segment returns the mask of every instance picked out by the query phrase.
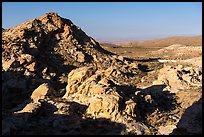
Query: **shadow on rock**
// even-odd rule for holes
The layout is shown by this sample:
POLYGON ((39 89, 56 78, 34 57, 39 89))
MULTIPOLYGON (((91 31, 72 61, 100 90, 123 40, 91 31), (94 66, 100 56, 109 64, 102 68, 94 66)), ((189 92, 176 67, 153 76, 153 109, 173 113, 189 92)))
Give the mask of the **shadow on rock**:
POLYGON ((147 72, 151 71, 148 67, 148 65, 146 65, 138 64, 139 71, 140 70, 143 72, 147 72))
POLYGON ((175 97, 175 93, 171 93, 168 91, 164 91, 163 89, 167 86, 165 85, 154 85, 147 88, 140 90, 140 92, 138 92, 136 98, 138 106, 138 112, 142 118, 145 118, 150 114, 156 110, 158 110, 161 112, 168 112, 174 109, 177 105, 177 103, 175 97))
MULTIPOLYGON (((163 89, 167 86, 165 85, 155 85, 148 87, 144 89, 137 88, 133 86, 123 85, 119 85, 121 86, 117 86, 117 90, 120 91, 119 94, 124 97, 123 98, 124 103, 122 104, 125 104, 125 102, 131 99, 132 100, 137 104, 135 108, 134 112, 136 115, 136 119, 139 120, 146 120, 147 116, 157 110, 161 112, 168 112, 175 109, 177 105, 178 105, 175 97, 175 93, 172 93, 168 91, 166 91, 163 89)), ((125 109, 125 105, 120 104, 120 110, 124 110, 125 109)))
MULTIPOLYGON (((60 114, 60 111, 64 111, 57 108, 53 105, 49 103, 45 102, 43 102, 41 107, 38 112, 39 113, 32 114, 34 113, 26 113, 14 114, 11 116, 3 116, 2 125, 2 134, 4 135, 8 134, 9 135, 109 135, 119 135, 125 131, 126 127, 124 124, 113 122, 111 120, 103 118, 91 119, 93 118, 82 118, 83 113, 85 112, 87 107, 83 105, 79 104, 75 102, 68 102, 67 105, 69 109, 67 110, 67 114, 60 114)), ((66 108, 66 106, 63 107, 66 108)))
POLYGON ((14 72, 16 71, 12 71, 8 70, 10 71, 2 71, 2 109, 11 109, 16 107, 23 102, 29 99, 32 93, 32 92, 36 87, 33 85, 31 80, 32 76, 25 76, 22 71, 14 72))
POLYGON ((191 106, 186 109, 180 120, 177 125, 177 128, 173 130, 174 131, 170 134, 173 135, 197 135, 202 134, 202 97, 200 100, 195 103, 191 106))
MULTIPOLYGON (((36 73, 40 76, 44 76, 44 78, 46 78, 50 79, 50 83, 52 84, 54 89, 57 91, 66 87, 67 79, 66 79, 69 72, 74 69, 78 67, 79 66, 74 66, 72 65, 74 60, 69 56, 67 52, 61 50, 58 45, 59 40, 58 40, 55 35, 59 32, 55 31, 57 32, 50 32, 49 34, 45 34, 42 36, 43 38, 41 43, 38 48, 39 48, 39 53, 36 57, 36 63, 37 69, 36 73)), ((69 46, 68 44, 65 46, 69 46)), ((77 64, 80 65, 82 64, 77 64)))

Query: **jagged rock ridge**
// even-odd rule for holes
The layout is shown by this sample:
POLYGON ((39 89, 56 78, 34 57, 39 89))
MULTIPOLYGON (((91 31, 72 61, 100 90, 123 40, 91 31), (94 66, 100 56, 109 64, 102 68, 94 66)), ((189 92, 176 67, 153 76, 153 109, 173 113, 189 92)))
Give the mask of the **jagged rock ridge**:
MULTIPOLYGON (((54 89, 60 89, 60 95, 66 91, 64 91, 67 81, 67 76, 70 71, 78 67, 83 66, 89 66, 89 65, 97 67, 98 69, 103 68, 107 68, 111 66, 117 66, 121 68, 124 72, 131 73, 123 66, 126 62, 126 66, 129 62, 128 60, 124 63, 122 58, 106 51, 100 47, 99 43, 92 38, 88 36, 78 27, 73 24, 70 20, 62 18, 56 13, 50 12, 38 18, 33 19, 21 24, 18 26, 5 30, 2 34, 2 72, 6 73, 1 80, 5 81, 5 87, 10 87, 11 91, 15 86, 15 92, 19 92, 17 91, 20 90, 31 95, 31 92, 41 84, 45 82, 50 82, 54 89), (11 80, 17 85, 9 85, 11 79, 10 74, 11 72, 13 76, 15 75, 15 79, 11 80), (18 72, 14 74, 13 72, 18 72)), ((134 73, 139 72, 135 67, 134 73)), ((7 92, 8 88, 3 91, 7 92)))

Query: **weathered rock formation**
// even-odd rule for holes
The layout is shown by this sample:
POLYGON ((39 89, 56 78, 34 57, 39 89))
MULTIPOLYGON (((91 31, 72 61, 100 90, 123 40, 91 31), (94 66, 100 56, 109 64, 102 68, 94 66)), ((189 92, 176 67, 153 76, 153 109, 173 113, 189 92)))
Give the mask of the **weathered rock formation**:
MULTIPOLYGON (((3 95, 10 94, 9 91, 13 94, 18 93, 14 96, 18 96, 21 94, 18 92, 24 93, 26 99, 31 95, 32 91, 36 88, 42 83, 49 82, 53 87, 58 92, 59 96, 63 95, 67 80, 67 76, 70 71, 78 67, 85 66, 95 66, 98 68, 107 68, 111 66, 115 66, 118 67, 127 73, 132 73, 136 74, 141 72, 136 68, 130 71, 127 67, 130 61, 126 60, 126 62, 120 60, 122 59, 117 55, 112 56, 112 53, 109 52, 100 47, 99 43, 92 38, 88 36, 78 27, 73 24, 70 20, 62 18, 55 13, 50 12, 40 17, 26 22, 18 26, 5 30, 2 34, 2 69, 3 77, 2 75, 3 85, 3 95)), ((4 106, 8 108, 17 106, 15 102, 10 102, 10 106, 4 106)))
MULTIPOLYGON (((184 129, 190 127, 188 132, 192 132, 193 128, 189 126, 189 122, 185 123, 186 115, 181 119, 186 109, 201 98, 202 76, 201 62, 199 57, 192 60, 186 60, 185 66, 179 65, 164 64, 159 62, 141 61, 126 58, 112 53, 105 50, 92 38, 86 35, 80 28, 76 26, 69 20, 61 17, 55 13, 51 12, 12 28, 2 31, 2 112, 3 116, 2 123, 2 134, 39 134, 60 134, 64 135, 71 134, 109 134, 130 135, 128 134, 140 135, 171 134, 178 128, 184 129), (191 89, 195 89, 195 93, 190 93, 191 89), (181 118, 180 124, 176 126, 181 118), (194 61, 196 64, 192 65, 194 61)), ((200 124, 195 123, 198 129, 196 133, 200 132, 200 124)), ((194 114, 200 116, 200 112, 194 114)), ((196 117, 192 116, 193 120, 196 117)))
POLYGON ((202 72, 201 67, 184 67, 181 65, 179 65, 175 67, 171 66, 166 66, 159 71, 158 78, 157 80, 152 83, 157 84, 164 84, 168 86, 167 88, 171 91, 176 92, 180 89, 185 89, 195 87, 202 87, 202 72))

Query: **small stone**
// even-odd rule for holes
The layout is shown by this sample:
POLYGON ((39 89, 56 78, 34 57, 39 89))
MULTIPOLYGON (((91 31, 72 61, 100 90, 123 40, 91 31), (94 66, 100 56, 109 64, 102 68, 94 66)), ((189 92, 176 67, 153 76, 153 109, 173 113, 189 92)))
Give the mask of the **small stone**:
POLYGON ((122 61, 124 60, 123 56, 118 56, 118 59, 122 61))
POLYGON ((35 71, 35 62, 32 63, 25 67, 28 69, 28 70, 32 72, 35 71))
POLYGON ((77 56, 77 61, 81 63, 85 62, 85 55, 80 51, 78 51, 76 52, 77 56))
POLYGON ((129 66, 133 68, 137 68, 137 64, 135 63, 131 63, 129 66))
POLYGON ((152 99, 151 95, 147 95, 143 98, 145 98, 145 101, 152 103, 152 99))

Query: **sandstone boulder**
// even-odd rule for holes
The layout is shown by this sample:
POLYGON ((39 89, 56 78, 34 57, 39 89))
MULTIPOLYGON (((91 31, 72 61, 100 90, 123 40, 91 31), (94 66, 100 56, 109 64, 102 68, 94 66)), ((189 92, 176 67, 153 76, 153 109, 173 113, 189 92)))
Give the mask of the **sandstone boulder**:
POLYGON ((38 88, 34 90, 31 96, 31 99, 34 101, 32 102, 37 102, 41 99, 44 99, 46 95, 47 95, 53 92, 53 89, 46 83, 42 83, 44 84, 41 84, 38 88))
POLYGON ((67 91, 65 95, 63 96, 66 97, 70 95, 68 94, 72 94, 77 92, 77 88, 78 88, 80 84, 82 84, 83 81, 92 75, 94 71, 92 67, 81 67, 83 68, 76 69, 70 72, 68 76, 68 84, 66 88, 66 92, 67 91))
POLYGON ((136 104, 131 98, 128 99, 130 100, 125 102, 123 110, 120 109, 120 105, 123 104, 124 99, 127 99, 128 97, 122 94, 120 94, 116 87, 117 87, 117 85, 113 80, 112 82, 111 77, 116 76, 121 73, 118 69, 114 69, 111 67, 105 70, 94 70, 94 68, 88 67, 84 67, 77 69, 70 72, 68 76, 68 84, 66 89, 66 93, 63 98, 73 98, 74 101, 88 106, 87 110, 87 114, 91 114, 93 116, 97 118, 107 118, 116 119, 120 117, 121 117, 122 111, 125 111, 127 115, 133 117, 135 116, 136 104))

